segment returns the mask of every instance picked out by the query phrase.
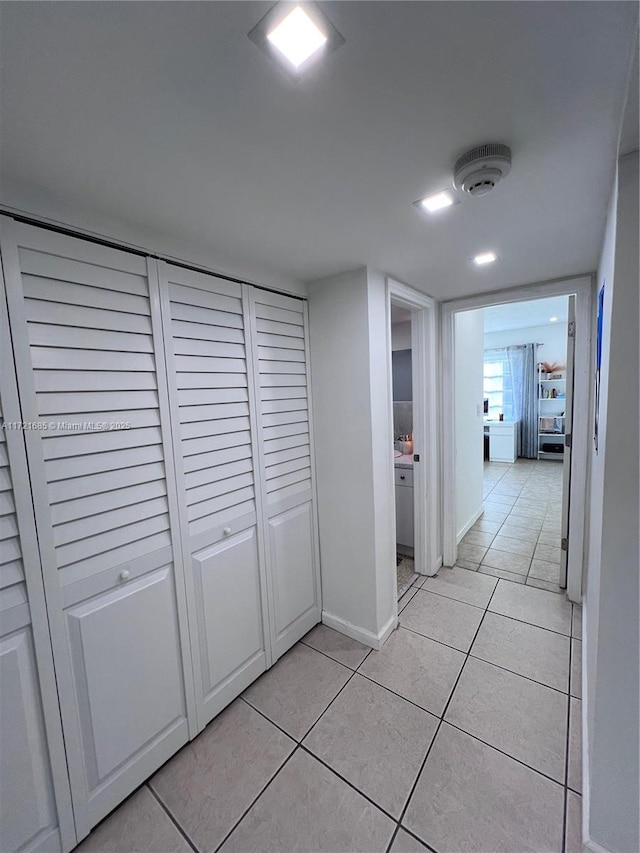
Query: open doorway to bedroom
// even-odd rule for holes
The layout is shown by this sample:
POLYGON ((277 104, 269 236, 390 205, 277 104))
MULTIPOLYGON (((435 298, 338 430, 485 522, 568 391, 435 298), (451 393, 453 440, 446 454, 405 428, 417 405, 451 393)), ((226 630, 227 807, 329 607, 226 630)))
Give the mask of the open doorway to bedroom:
POLYGON ((584 467, 574 455, 586 456, 589 405, 589 282, 581 282, 531 287, 525 299, 523 290, 500 297, 496 294, 446 305, 443 310, 444 353, 445 364, 444 393, 452 395, 448 410, 452 429, 444 429, 444 494, 451 511, 445 511, 444 562, 517 583, 578 597, 580 591, 583 541, 584 467), (576 324, 576 311, 582 320, 576 324))

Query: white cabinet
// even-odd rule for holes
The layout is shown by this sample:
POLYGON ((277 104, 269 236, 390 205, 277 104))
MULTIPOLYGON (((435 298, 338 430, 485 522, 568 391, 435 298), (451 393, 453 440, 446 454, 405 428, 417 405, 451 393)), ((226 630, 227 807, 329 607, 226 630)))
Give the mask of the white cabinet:
POLYGON ((519 424, 517 421, 511 422, 503 421, 488 424, 489 436, 489 455, 490 461, 514 463, 517 458, 517 432, 519 424))
POLYGON ((395 476, 396 516, 396 544, 409 548, 414 548, 414 502, 413 479, 413 472, 411 468, 395 467, 395 476))

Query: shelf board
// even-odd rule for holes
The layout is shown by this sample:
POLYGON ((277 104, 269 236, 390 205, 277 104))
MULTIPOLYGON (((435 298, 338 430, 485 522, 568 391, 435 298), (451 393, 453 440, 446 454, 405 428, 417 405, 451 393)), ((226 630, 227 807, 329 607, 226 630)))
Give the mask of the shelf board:
POLYGON ((553 382, 551 383, 560 382, 564 382, 567 380, 563 378, 559 378, 561 379, 539 379, 540 382, 553 382))
POLYGON ((539 437, 551 437, 564 438, 565 434, 563 433, 548 433, 542 432, 538 433, 539 437))

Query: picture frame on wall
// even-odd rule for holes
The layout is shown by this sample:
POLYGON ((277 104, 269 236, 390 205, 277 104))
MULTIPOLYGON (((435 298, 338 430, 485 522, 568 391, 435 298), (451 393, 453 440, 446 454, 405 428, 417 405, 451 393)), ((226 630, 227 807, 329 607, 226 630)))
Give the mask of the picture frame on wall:
POLYGON ((598 452, 599 424, 600 382, 602 354, 603 321, 604 307, 605 281, 604 280, 598 294, 597 311, 597 328, 596 351, 595 384, 594 428, 594 444, 596 455, 598 452))

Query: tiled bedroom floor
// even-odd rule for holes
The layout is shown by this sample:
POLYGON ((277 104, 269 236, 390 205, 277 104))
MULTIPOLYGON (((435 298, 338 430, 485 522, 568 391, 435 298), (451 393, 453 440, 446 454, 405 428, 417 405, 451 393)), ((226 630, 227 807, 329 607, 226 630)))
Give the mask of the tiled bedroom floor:
POLYGON ((191 850, 229 853, 399 853, 471 851, 481 853, 580 850, 580 611, 558 594, 456 567, 441 569, 436 578, 419 578, 400 601, 400 626, 378 653, 321 625, 316 627, 90 835, 78 849, 82 853, 187 853, 191 850))
POLYGON ((562 464, 558 462, 518 459, 515 464, 485 462, 484 475, 484 514, 461 541, 458 550, 458 565, 519 583, 557 592, 563 592, 558 585, 560 560, 562 485, 562 464))

